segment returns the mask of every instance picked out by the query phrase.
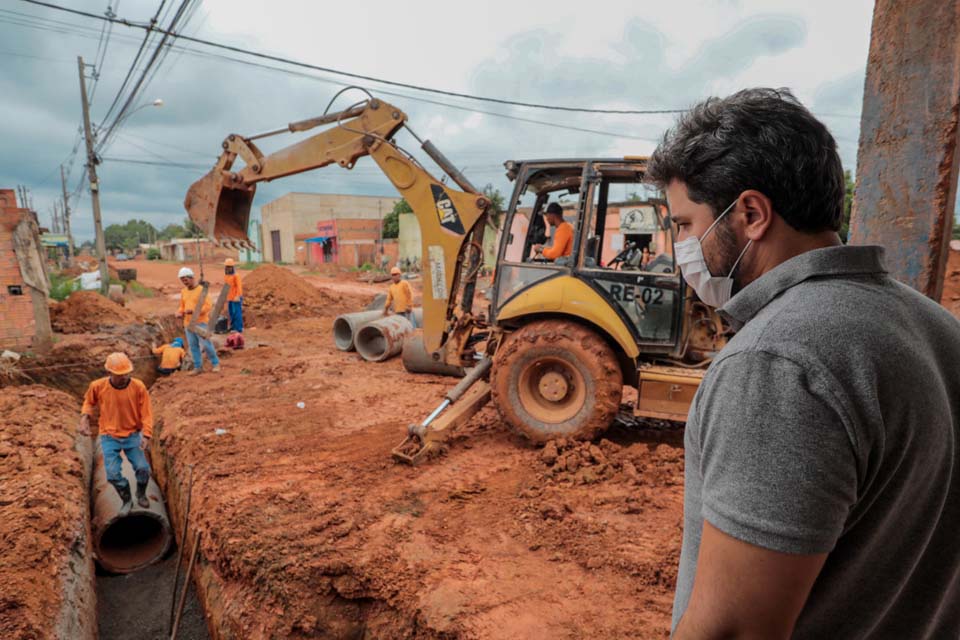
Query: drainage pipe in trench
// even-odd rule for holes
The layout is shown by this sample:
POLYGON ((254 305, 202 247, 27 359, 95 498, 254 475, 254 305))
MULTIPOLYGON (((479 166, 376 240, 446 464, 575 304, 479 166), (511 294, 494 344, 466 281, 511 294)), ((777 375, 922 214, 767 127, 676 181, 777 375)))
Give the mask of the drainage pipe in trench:
POLYGON ((355 336, 355 344, 357 352, 366 360, 376 362, 383 361, 400 353, 403 347, 404 337, 413 332, 413 324, 404 317, 397 315, 391 315, 369 323, 361 327, 355 336))
POLYGON ((464 368, 437 361, 425 349, 422 332, 417 332, 403 337, 402 360, 404 368, 410 373, 424 373, 457 377, 462 377, 466 374, 464 368))
POLYGON ((121 500, 116 490, 107 480, 98 439, 94 455, 94 467, 91 499, 93 506, 92 531, 94 557, 103 568, 114 573, 129 573, 145 567, 161 559, 170 547, 172 537, 170 524, 159 487, 151 477, 146 492, 151 507, 145 509, 136 504, 136 478, 131 464, 123 457, 122 473, 129 482, 133 501, 132 509, 126 515, 120 516, 121 500))

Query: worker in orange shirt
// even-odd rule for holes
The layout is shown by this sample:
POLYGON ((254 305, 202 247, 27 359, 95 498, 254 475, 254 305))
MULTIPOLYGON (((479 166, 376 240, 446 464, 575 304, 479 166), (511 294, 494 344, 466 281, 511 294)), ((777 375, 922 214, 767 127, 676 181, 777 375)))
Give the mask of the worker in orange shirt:
POLYGON ((149 394, 142 380, 132 378, 133 364, 126 354, 116 351, 107 357, 105 367, 110 375, 93 381, 86 392, 82 406, 79 432, 83 435, 91 435, 90 421, 94 408, 99 407, 100 413, 98 429, 100 445, 107 479, 116 489, 122 501, 121 515, 128 513, 132 506, 131 493, 129 483, 122 473, 121 450, 134 469, 137 485, 136 500, 140 508, 149 508, 150 504, 145 492, 152 472, 144 452, 149 445, 153 427, 153 418, 149 394))
POLYGON ((185 355, 184 344, 181 338, 177 337, 171 343, 152 348, 154 354, 160 356, 161 360, 157 368, 157 372, 162 375, 167 376, 181 368, 185 355))
MULTIPOLYGON (((193 363, 191 374, 198 374, 202 372, 202 361, 201 346, 210 360, 214 372, 220 371, 220 364, 214 347, 211 341, 194 332, 189 328, 202 292, 202 287, 198 286, 193 271, 187 267, 182 267, 177 275, 184 287, 181 291, 181 296, 178 310, 175 315, 183 320, 186 335, 193 363)), ((198 328, 207 329, 212 305, 208 297, 199 312, 196 322, 198 328)))
POLYGON ((227 258, 224 263, 225 275, 225 286, 229 286, 229 291, 227 299, 230 329, 239 333, 243 333, 242 302, 242 283, 240 277, 236 273, 234 259, 227 258))
POLYGON ((554 233, 552 246, 546 248, 540 244, 533 245, 534 252, 538 254, 542 252, 543 257, 552 261, 562 257, 570 256, 573 249, 573 242, 574 230, 572 225, 564 220, 561 206, 555 202, 548 205, 544 214, 547 223, 554 229, 554 233))
POLYGON ((393 312, 408 319, 415 328, 416 324, 413 312, 413 291, 408 281, 402 279, 402 272, 399 268, 395 266, 390 271, 392 281, 388 289, 383 315, 389 315, 391 304, 393 304, 393 312))

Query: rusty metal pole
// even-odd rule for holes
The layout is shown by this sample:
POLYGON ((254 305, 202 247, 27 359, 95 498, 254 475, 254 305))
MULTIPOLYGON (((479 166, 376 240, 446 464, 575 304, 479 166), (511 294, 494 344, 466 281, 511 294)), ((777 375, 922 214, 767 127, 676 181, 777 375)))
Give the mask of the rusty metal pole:
POLYGON ((887 249, 887 266, 892 276, 936 300, 940 301, 955 205, 960 154, 957 137, 960 112, 960 3, 940 0, 877 0, 874 13, 863 103, 858 159, 856 192, 852 210, 851 244, 879 244, 887 249))

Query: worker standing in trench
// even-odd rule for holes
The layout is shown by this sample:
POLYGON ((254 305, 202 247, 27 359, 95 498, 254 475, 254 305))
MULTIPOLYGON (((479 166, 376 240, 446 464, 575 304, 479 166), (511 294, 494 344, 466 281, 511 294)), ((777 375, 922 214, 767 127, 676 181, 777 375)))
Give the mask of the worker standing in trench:
POLYGON ((140 508, 149 508, 150 504, 145 492, 151 475, 151 469, 145 454, 152 436, 153 418, 149 392, 142 381, 131 377, 133 365, 128 356, 120 351, 107 356, 105 367, 110 375, 93 381, 87 389, 81 411, 79 431, 81 435, 91 436, 90 419, 96 406, 100 408, 98 431, 102 456, 108 482, 117 490, 122 502, 120 514, 125 515, 132 507, 131 493, 129 483, 122 473, 121 451, 133 467, 137 483, 136 500, 140 508))
MULTIPOLYGON (((211 341, 190 330, 192 316, 202 293, 202 288, 198 286, 192 269, 184 267, 179 270, 178 278, 184 287, 181 291, 181 296, 178 310, 174 316, 182 319, 193 363, 191 374, 198 374, 202 372, 202 356, 201 349, 205 351, 212 365, 213 372, 220 372, 220 363, 214 347, 211 341)), ((207 329, 212 305, 208 298, 202 306, 196 321, 198 328, 207 329)))
POLYGON ((939 304, 888 277, 881 247, 843 245, 839 237, 844 205, 844 175, 834 136, 786 89, 747 89, 722 99, 710 98, 680 117, 650 158, 647 178, 665 190, 676 235, 675 256, 684 277, 703 302, 718 309, 738 331, 712 362, 691 405, 685 432, 684 528, 673 615, 675 640, 710 638, 960 638, 960 541, 956 530, 960 512, 960 376, 960 323, 939 304))
POLYGON ((397 267, 393 267, 390 272, 392 281, 389 287, 383 313, 385 316, 390 314, 390 308, 393 304, 393 309, 396 314, 404 317, 416 328, 415 317, 413 311, 413 292, 411 286, 408 281, 402 279, 402 271, 397 267))

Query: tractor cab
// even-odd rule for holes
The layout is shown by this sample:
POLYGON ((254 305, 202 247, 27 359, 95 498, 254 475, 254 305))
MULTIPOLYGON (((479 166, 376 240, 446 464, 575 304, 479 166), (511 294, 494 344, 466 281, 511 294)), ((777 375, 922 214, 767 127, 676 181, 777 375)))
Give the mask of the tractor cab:
MULTIPOLYGON (((683 330, 684 285, 674 259, 674 234, 665 200, 644 183, 645 160, 617 160, 508 162, 508 176, 513 176, 516 184, 503 228, 492 317, 507 320, 500 312, 535 285, 559 277, 572 277, 588 287, 607 303, 610 317, 618 319, 636 347, 644 353, 679 356, 677 346, 683 330), (552 231, 543 215, 549 203, 559 203, 565 221, 574 227, 573 254, 548 261, 534 252, 535 245, 549 244, 552 231)), ((575 313, 577 309, 560 309, 561 300, 545 301, 543 312, 575 313)))

